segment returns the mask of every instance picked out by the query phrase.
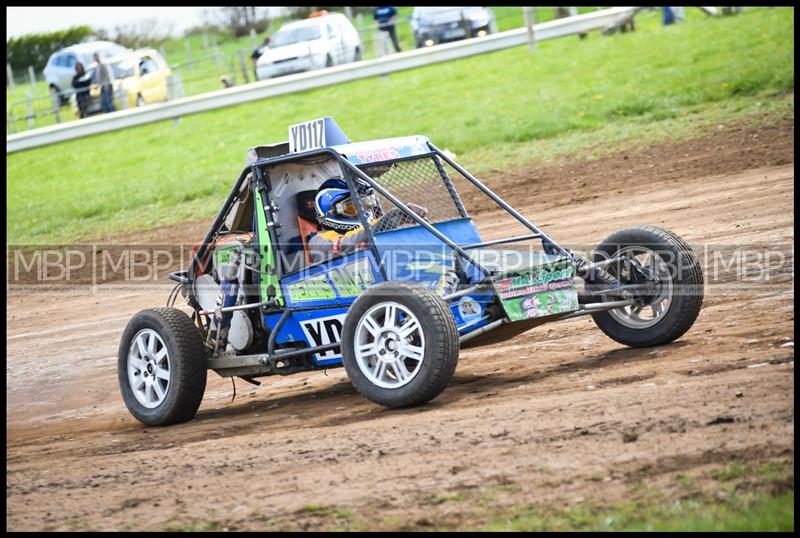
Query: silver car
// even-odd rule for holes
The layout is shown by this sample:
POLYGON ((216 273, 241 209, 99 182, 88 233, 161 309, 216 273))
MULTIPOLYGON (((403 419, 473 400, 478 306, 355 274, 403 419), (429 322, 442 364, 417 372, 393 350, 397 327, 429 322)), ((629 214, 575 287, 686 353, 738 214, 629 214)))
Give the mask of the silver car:
POLYGON ((72 79, 76 73, 75 68, 76 63, 80 62, 87 68, 95 62, 93 58, 94 53, 99 53, 101 58, 108 58, 131 50, 121 45, 107 41, 93 41, 74 45, 58 50, 51 55, 43 72, 46 81, 51 91, 57 92, 60 96, 62 104, 66 104, 72 91, 72 79))

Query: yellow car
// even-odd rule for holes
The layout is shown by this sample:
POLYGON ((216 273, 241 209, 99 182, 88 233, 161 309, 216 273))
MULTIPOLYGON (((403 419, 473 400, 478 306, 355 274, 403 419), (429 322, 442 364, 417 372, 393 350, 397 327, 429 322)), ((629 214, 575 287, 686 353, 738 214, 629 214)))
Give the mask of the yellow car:
MULTIPOLYGON (((115 79, 114 86, 114 103, 116 110, 141 106, 152 103, 166 101, 168 97, 168 81, 172 73, 169 66, 159 52, 150 48, 145 48, 109 58, 104 61, 111 66, 115 79), (124 90, 125 102, 123 106, 120 93, 120 85, 124 90)), ((95 83, 97 79, 95 70, 96 64, 92 64, 86 68, 87 77, 91 77, 92 83, 89 88, 89 98, 87 106, 87 114, 101 113, 100 86, 95 83)), ((74 94, 72 99, 74 112, 79 116, 77 101, 74 94)))

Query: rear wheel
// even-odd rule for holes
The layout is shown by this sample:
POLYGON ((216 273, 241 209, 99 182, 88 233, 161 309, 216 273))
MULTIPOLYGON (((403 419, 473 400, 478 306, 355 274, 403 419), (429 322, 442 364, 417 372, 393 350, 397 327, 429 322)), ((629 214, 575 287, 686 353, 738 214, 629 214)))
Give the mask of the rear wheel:
MULTIPOLYGON (((629 346, 636 347, 659 345, 671 342, 683 335, 693 324, 699 314, 703 298, 703 276, 700 263, 691 247, 682 239, 672 232, 654 227, 640 227, 621 230, 607 237, 595 250, 593 262, 622 256, 623 261, 610 264, 606 270, 620 279, 622 284, 642 284, 649 281, 653 283, 649 292, 638 296, 635 305, 592 314, 594 321, 605 334, 616 341, 629 346)), ((607 300, 619 300, 619 297, 606 296, 607 300)))
POLYGON ((118 353, 118 378, 124 402, 133 416, 141 422, 149 426, 169 425, 193 419, 202 400, 207 378, 206 353, 201 334, 187 314, 175 308, 154 308, 139 312, 130 321, 123 334, 118 353))
POLYGON ((348 375, 357 391, 374 402, 387 407, 398 408, 420 405, 434 398, 443 391, 451 379, 457 365, 459 348, 458 331, 447 304, 440 297, 424 286, 408 282, 385 282, 368 290, 353 303, 344 324, 342 338, 342 353, 344 365, 348 375))

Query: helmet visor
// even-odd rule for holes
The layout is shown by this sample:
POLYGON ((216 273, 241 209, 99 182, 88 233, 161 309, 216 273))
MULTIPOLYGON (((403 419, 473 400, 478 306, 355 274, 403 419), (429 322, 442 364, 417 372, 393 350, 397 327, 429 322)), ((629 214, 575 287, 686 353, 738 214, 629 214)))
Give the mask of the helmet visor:
MULTIPOLYGON (((335 209, 337 214, 349 217, 357 217, 357 210, 352 198, 348 198, 335 204, 335 209)), ((366 211, 370 211, 377 207, 378 207, 378 200, 374 193, 370 193, 359 198, 362 208, 366 211)))

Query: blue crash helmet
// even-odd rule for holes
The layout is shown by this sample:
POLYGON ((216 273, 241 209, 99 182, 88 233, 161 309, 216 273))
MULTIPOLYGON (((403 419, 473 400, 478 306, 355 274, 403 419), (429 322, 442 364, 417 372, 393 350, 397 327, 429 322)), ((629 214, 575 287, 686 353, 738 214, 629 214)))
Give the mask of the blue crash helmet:
MULTIPOLYGON (((325 181, 320 187, 315 197, 315 209, 318 222, 324 227, 344 232, 358 228, 362 225, 346 182, 342 179, 335 178, 325 181)), ((360 194, 359 199, 367 220, 380 216, 380 204, 372 188, 365 185, 360 194)))

